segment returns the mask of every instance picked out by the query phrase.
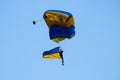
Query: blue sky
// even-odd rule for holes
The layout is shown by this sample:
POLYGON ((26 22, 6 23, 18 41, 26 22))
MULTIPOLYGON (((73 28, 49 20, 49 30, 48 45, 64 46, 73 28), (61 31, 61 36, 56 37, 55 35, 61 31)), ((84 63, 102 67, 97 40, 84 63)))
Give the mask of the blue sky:
POLYGON ((120 80, 120 0, 65 0, 32 0, 34 1, 26 0, 0 0, 0 80, 120 80), (72 13, 74 17, 75 21, 76 30, 76 34, 74 38, 70 40, 65 40, 59 44, 55 43, 49 39, 48 28, 44 20, 40 21, 35 27, 32 23, 32 20, 37 19, 42 19, 44 12, 50 9, 54 9, 67 11, 72 13), (60 60, 51 60, 43 59, 42 56, 43 51, 51 49, 57 46, 61 46, 64 51, 65 64, 63 67, 60 60))

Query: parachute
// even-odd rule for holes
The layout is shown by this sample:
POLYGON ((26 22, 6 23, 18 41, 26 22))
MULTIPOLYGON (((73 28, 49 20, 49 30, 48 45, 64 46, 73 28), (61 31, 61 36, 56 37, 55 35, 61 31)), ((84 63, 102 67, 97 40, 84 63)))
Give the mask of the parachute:
MULTIPOLYGON (((62 41, 67 38, 70 39, 74 37, 75 35, 75 28, 74 24, 75 26, 73 15, 70 13, 65 11, 57 10, 47 10, 43 15, 43 17, 49 29, 49 34, 50 40, 52 40, 57 43, 60 43, 58 42, 62 41)), ((42 56, 43 58, 56 59, 62 59, 62 65, 64 65, 64 61, 63 54, 62 55, 63 51, 60 47, 56 47, 48 51, 44 51, 42 56)), ((38 21, 33 20, 33 22, 34 25, 38 22, 42 20, 36 20, 38 21)))
POLYGON ((49 29, 49 33, 50 39, 57 43, 58 43, 63 40, 67 38, 70 39, 75 36, 75 32, 74 19, 71 13, 65 11, 55 10, 48 10, 44 13, 43 17, 49 29))
POLYGON ((64 65, 64 61, 63 54, 62 55, 63 51, 60 47, 56 47, 48 51, 44 51, 43 54, 43 58, 56 59, 62 59, 62 65, 64 65))

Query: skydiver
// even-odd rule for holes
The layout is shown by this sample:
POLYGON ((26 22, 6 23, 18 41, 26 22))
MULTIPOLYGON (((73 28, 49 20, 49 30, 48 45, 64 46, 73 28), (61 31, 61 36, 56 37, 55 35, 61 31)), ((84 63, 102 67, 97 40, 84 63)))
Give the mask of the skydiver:
POLYGON ((60 54, 61 59, 62 57, 62 65, 64 65, 64 60, 62 52, 63 54, 63 50, 60 50, 59 54, 60 54))

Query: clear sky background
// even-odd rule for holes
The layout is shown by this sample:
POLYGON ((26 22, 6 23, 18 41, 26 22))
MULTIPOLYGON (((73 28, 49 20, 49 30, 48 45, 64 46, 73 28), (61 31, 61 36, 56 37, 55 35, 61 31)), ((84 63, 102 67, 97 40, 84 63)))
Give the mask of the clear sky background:
POLYGON ((120 0, 0 0, 0 80, 120 80, 120 0), (48 28, 44 20, 41 20, 35 27, 32 23, 32 19, 42 19, 45 11, 50 9, 61 10, 67 11, 72 13, 75 19, 76 33, 75 37, 69 40, 67 39, 59 44, 55 43, 51 40, 49 38, 48 28), (43 51, 51 49, 60 45, 64 51, 63 56, 64 54, 65 64, 63 67, 61 64, 61 60, 53 60, 43 59, 42 56, 43 51))

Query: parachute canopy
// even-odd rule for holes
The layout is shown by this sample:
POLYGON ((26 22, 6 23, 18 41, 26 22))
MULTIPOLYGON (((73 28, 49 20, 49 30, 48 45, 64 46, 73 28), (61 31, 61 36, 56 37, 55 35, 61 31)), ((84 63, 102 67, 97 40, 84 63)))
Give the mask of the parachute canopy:
POLYGON ((43 58, 56 59, 62 59, 62 65, 64 65, 63 53, 62 55, 63 51, 60 47, 56 47, 48 51, 44 51, 43 54, 43 58))
POLYGON ((54 41, 55 42, 59 43, 59 41, 61 41, 65 39, 66 38, 70 39, 70 38, 74 37, 75 33, 75 30, 74 21, 73 17, 71 13, 65 11, 55 10, 48 10, 44 13, 43 17, 49 29, 49 33, 50 39, 54 41))

